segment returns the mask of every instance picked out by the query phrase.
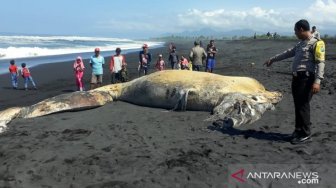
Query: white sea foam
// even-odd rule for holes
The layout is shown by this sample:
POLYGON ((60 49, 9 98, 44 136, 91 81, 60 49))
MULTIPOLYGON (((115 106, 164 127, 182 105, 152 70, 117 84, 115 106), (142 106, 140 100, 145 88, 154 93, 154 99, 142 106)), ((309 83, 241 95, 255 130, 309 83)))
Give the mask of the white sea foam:
POLYGON ((7 41, 20 40, 25 41, 23 40, 30 41, 53 41, 57 40, 74 41, 107 41, 114 42, 121 41, 126 42, 130 42, 133 40, 127 39, 113 38, 95 37, 89 37, 71 36, 0 36, 0 40, 3 41, 7 41))
POLYGON ((93 52, 94 47, 99 47, 103 51, 113 51, 117 48, 115 47, 119 47, 123 50, 137 49, 141 47, 143 43, 147 43, 151 46, 158 46, 163 44, 159 42, 155 42, 135 41, 128 39, 111 38, 93 37, 65 36, 0 36, 0 60, 18 58, 48 56, 69 54, 78 53, 93 52))

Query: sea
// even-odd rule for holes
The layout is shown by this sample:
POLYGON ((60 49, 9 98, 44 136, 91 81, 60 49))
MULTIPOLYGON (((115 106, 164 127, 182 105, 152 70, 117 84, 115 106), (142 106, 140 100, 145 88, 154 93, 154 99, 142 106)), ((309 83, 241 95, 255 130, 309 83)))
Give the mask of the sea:
POLYGON ((161 42, 157 42, 142 40, 136 40, 117 38, 95 37, 71 36, 41 36, 19 35, 5 36, 7 35, 0 35, 0 74, 7 74, 10 60, 14 59, 18 67, 22 63, 26 63, 28 67, 32 67, 43 64, 63 62, 64 61, 75 60, 77 56, 80 56, 84 59, 91 57, 95 48, 100 48, 102 57, 111 56, 115 53, 115 49, 119 46, 122 50, 122 54, 126 54, 132 52, 139 51, 144 43, 148 44, 150 48, 162 47, 165 43, 161 42))

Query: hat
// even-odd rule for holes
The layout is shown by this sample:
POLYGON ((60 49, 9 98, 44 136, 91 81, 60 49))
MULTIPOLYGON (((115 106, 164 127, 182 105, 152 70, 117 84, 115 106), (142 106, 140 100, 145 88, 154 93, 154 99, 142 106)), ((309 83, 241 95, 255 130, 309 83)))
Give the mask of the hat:
POLYGON ((148 48, 148 45, 147 44, 143 44, 142 48, 148 48))
POLYGON ((96 52, 100 52, 100 48, 95 48, 94 52, 95 51, 96 52))
POLYGON ((162 54, 159 54, 159 57, 162 57, 162 54))

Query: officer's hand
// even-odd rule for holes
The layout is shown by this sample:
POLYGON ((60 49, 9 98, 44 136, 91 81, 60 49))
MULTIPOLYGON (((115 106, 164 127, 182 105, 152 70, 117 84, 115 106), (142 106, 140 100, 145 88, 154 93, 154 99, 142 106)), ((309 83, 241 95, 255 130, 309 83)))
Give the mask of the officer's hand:
POLYGON ((320 90, 320 84, 314 83, 312 87, 312 91, 314 95, 315 94, 319 92, 320 90))
POLYGON ((262 65, 266 66, 265 65, 268 67, 272 65, 270 64, 274 63, 270 60, 268 60, 262 65))

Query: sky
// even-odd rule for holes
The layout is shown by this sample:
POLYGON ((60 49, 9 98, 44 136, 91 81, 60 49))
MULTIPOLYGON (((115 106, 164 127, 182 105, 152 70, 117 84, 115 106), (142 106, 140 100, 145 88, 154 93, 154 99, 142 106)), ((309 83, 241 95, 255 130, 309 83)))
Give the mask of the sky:
POLYGON ((218 31, 224 31, 250 29, 258 32, 277 31, 277 33, 293 33, 293 26, 295 22, 301 19, 307 19, 311 25, 316 25, 318 30, 322 33, 336 35, 336 0, 249 0, 132 0, 120 0, 118 1, 108 0, 15 0, 1 1, 0 12, 0 33, 36 34, 57 35, 96 36, 126 38, 146 38, 160 36, 170 33, 180 33, 184 31, 195 31, 207 28, 218 31))

